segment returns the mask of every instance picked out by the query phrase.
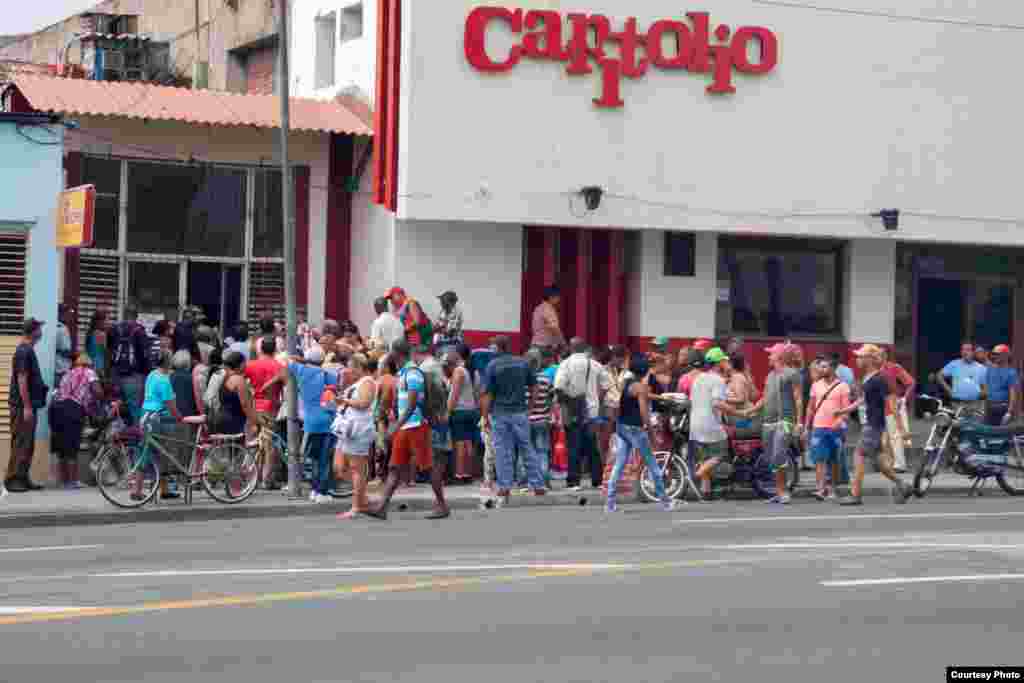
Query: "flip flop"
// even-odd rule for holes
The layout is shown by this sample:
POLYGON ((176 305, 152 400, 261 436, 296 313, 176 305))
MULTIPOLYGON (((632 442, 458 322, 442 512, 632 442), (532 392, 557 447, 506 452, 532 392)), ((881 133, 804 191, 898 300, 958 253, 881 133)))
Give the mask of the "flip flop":
POLYGON ((450 510, 436 510, 425 516, 425 519, 430 520, 437 520, 450 518, 451 514, 450 510))

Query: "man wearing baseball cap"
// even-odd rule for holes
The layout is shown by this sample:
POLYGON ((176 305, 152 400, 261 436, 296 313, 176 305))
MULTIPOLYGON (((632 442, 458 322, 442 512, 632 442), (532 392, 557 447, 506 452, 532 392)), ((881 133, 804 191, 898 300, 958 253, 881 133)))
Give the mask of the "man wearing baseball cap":
POLYGON ((784 342, 775 344, 767 349, 772 369, 766 380, 764 395, 755 406, 745 413, 748 417, 763 411, 762 439, 767 460, 775 475, 776 485, 776 494, 768 503, 789 504, 792 498, 786 488, 788 468, 799 466, 789 455, 796 438, 800 436, 804 422, 804 406, 800 371, 797 366, 800 355, 800 347, 784 342))
MULTIPOLYGON (((463 343, 463 310, 458 304, 459 300, 457 294, 453 291, 449 290, 438 296, 441 312, 436 322, 434 343, 440 352, 446 352, 453 349, 463 343)), ((423 340, 427 343, 431 340, 423 340)))
POLYGON ((726 379, 731 371, 728 356, 718 347, 709 350, 705 356, 706 370, 699 375, 693 383, 690 395, 691 403, 690 441, 695 460, 698 464, 696 475, 702 483, 703 495, 706 500, 710 498, 712 473, 717 465, 730 458, 728 439, 723 422, 723 416, 744 417, 744 412, 728 403, 726 379))
POLYGON ((986 423, 995 426, 1009 423, 1016 417, 1020 399, 1019 380, 1017 370, 1010 365, 1011 353, 1009 346, 1001 344, 994 347, 992 354, 994 364, 987 370, 986 377, 987 390, 986 415, 986 423))
POLYGON ((905 504, 914 491, 894 471, 891 455, 883 446, 883 437, 886 432, 886 403, 895 401, 896 397, 890 394, 890 383, 880 371, 883 363, 883 354, 880 348, 871 344, 866 344, 854 352, 859 366, 864 374, 861 398, 845 409, 834 412, 837 418, 845 417, 858 409, 862 403, 866 408, 866 422, 863 426, 861 440, 856 450, 854 475, 851 482, 850 495, 839 502, 841 506, 862 506, 862 489, 865 470, 865 458, 872 458, 883 475, 895 484, 898 490, 896 502, 905 504))
POLYGON ((408 296, 403 288, 396 286, 389 289, 384 295, 390 302, 396 315, 405 329, 405 337, 411 346, 416 346, 422 343, 432 343, 432 324, 423 311, 419 303, 414 299, 408 296))
POLYGON ((9 397, 11 440, 11 453, 5 486, 0 486, 0 499, 9 491, 19 493, 43 488, 30 480, 30 471, 35 449, 35 438, 38 421, 38 412, 45 407, 48 388, 43 380, 35 347, 42 338, 44 322, 30 318, 24 321, 22 339, 16 349, 13 360, 9 397))

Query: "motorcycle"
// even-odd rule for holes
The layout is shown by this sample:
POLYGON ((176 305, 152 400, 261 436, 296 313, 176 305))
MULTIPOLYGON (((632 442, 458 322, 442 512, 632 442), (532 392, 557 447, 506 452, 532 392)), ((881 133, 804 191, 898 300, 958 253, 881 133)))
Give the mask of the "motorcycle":
MULTIPOLYGON (((767 499, 776 496, 775 477, 765 456, 760 430, 742 429, 726 426, 733 463, 719 463, 712 475, 712 495, 729 495, 739 487, 752 489, 757 496, 767 499)), ((696 466, 689 449, 690 402, 684 394, 665 394, 653 401, 654 409, 666 417, 672 436, 671 450, 654 452, 655 458, 661 468, 667 495, 672 498, 686 499, 691 494, 698 500, 703 500, 704 496, 693 478, 696 466)), ((799 455, 794 444, 787 456, 788 460, 786 491, 792 493, 799 484, 799 455)), ((640 489, 644 499, 650 502, 656 502, 654 480, 645 466, 641 474, 640 489)))
POLYGON ((924 497, 931 488, 935 478, 946 469, 952 469, 955 473, 973 479, 969 495, 980 495, 981 488, 993 478, 1007 495, 1024 496, 1024 425, 1019 424, 1002 427, 989 426, 982 423, 977 413, 969 412, 962 406, 954 410, 939 399, 928 395, 920 395, 918 400, 931 401, 937 404, 932 427, 924 449, 924 459, 915 476, 913 488, 916 497, 924 497))

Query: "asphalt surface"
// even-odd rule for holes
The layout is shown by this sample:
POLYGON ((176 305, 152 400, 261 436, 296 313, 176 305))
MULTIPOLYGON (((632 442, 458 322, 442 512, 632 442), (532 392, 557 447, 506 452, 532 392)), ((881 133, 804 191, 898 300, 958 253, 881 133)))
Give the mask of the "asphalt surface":
POLYGON ((459 512, 451 521, 427 522, 417 513, 397 514, 388 522, 317 517, 13 530, 0 545, 0 681, 112 681, 509 681, 941 681, 948 665, 1022 664, 1020 595, 1024 594, 1024 507, 1015 498, 930 499, 899 507, 878 499, 855 511, 804 500, 785 509, 752 502, 693 505, 665 514, 650 506, 631 506, 610 517, 595 506, 459 512))

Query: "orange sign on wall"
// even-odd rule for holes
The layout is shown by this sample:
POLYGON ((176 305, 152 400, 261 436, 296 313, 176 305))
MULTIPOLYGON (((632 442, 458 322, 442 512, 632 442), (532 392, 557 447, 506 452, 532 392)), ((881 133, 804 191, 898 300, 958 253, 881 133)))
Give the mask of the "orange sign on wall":
POLYGON ((69 189, 60 194, 57 221, 57 247, 79 248, 92 246, 95 211, 95 199, 96 193, 94 185, 86 185, 69 189))

